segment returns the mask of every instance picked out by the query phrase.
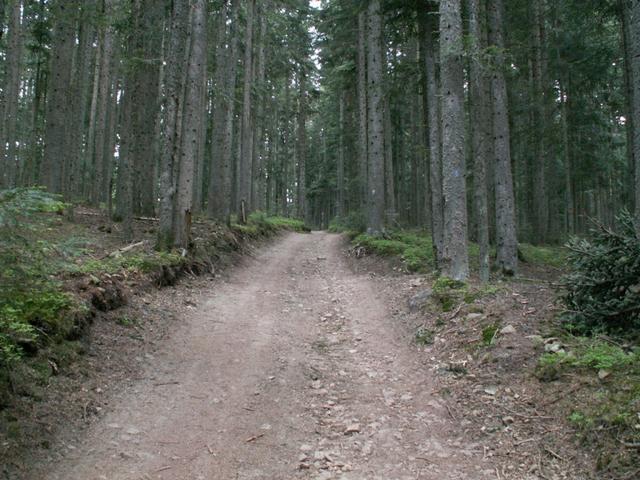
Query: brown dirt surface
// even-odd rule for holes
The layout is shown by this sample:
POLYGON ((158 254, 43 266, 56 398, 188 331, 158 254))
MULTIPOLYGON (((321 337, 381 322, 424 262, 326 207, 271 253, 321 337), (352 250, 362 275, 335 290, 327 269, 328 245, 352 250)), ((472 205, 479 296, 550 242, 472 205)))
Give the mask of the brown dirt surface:
POLYGON ((431 300, 421 308, 409 307, 406 301, 430 289, 430 277, 402 274, 374 257, 351 259, 343 236, 316 232, 310 235, 291 233, 249 255, 227 273, 188 278, 171 288, 132 290, 127 306, 109 313, 92 327, 85 358, 70 375, 57 377, 51 388, 59 394, 45 406, 32 405, 34 418, 48 425, 49 435, 26 463, 15 466, 11 480, 305 479, 380 480, 592 479, 593 453, 578 443, 559 403, 571 395, 572 383, 544 384, 533 375, 538 355, 535 335, 546 335, 552 327, 547 321, 555 307, 552 277, 529 271, 525 275, 546 280, 505 282, 496 290, 443 314, 431 300), (417 345, 415 334, 419 328, 433 332, 432 345, 417 345), (482 343, 482 330, 494 324, 499 328, 491 345, 482 343))
MULTIPOLYGON (((148 353, 134 359, 125 357, 130 376, 109 382, 106 375, 100 376, 100 384, 86 384, 86 389, 97 393, 103 400, 88 406, 89 428, 69 433, 49 449, 49 456, 25 472, 25 479, 278 479, 479 479, 495 477, 493 461, 485 456, 481 444, 469 441, 459 423, 450 417, 444 399, 438 394, 435 376, 398 329, 383 292, 369 275, 352 272, 343 253, 343 238, 325 233, 291 234, 236 267, 227 279, 193 279, 176 288, 145 295, 143 304, 174 319, 162 319, 157 327, 160 331, 148 353)), ((104 343, 111 341, 94 331, 96 359, 110 358, 104 343)), ((108 362, 101 367, 110 370, 108 362)))

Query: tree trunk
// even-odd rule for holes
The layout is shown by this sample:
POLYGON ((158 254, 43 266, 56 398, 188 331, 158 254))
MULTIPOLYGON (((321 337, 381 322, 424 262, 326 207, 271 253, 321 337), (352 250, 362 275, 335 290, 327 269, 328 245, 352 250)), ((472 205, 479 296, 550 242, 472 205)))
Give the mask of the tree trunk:
POLYGON ((445 275, 456 280, 466 280, 469 275, 467 236, 466 186, 465 177, 465 141, 464 108, 464 76, 462 60, 463 48, 461 10, 460 0, 440 0, 440 32, 442 124, 443 189, 444 205, 444 236, 442 260, 442 270, 445 275))
POLYGON ((163 12, 163 0, 134 0, 133 9, 135 30, 131 40, 133 44, 133 58, 129 59, 132 76, 129 86, 132 90, 133 105, 131 123, 132 134, 135 140, 130 147, 134 180, 133 207, 135 213, 146 216, 154 216, 156 208, 155 190, 156 171, 154 146, 158 140, 156 136, 158 115, 160 105, 158 97, 162 48, 163 12))
POLYGON ((109 101, 111 97, 111 90, 114 42, 114 32, 111 23, 111 18, 115 4, 115 0, 104 0, 104 14, 106 18, 106 23, 101 34, 100 47, 102 51, 101 57, 100 73, 98 81, 98 99, 96 115, 94 155, 94 179, 92 200, 94 204, 98 205, 102 202, 106 202, 108 198, 109 183, 111 175, 109 169, 109 162, 106 156, 108 141, 108 131, 107 126, 108 119, 109 101))
MULTIPOLYGON (((216 59, 216 81, 217 93, 215 101, 212 146, 212 163, 210 175, 208 212, 210 217, 222 221, 227 221, 230 214, 232 190, 231 186, 232 178, 233 131, 235 111, 235 96, 237 73, 238 15, 240 0, 232 0, 230 19, 228 47, 225 53, 223 48, 219 44, 216 59)), ((221 25, 226 25, 226 21, 221 25)))
MULTIPOLYGON (((176 193, 176 182, 174 170, 179 162, 180 148, 180 128, 179 118, 181 113, 183 97, 183 88, 182 75, 183 63, 179 61, 167 61, 164 73, 163 144, 161 153, 160 174, 160 189, 161 195, 159 212, 160 216, 157 243, 157 249, 166 250, 174 246, 174 231, 173 227, 174 215, 174 197, 176 193)), ((186 47, 186 41, 188 36, 189 0, 175 0, 173 4, 169 44, 166 59, 185 59, 186 47)))
POLYGON ((369 172, 368 201, 368 215, 367 230, 369 234, 380 235, 384 229, 384 133, 383 84, 384 68, 381 56, 382 48, 382 24, 380 0, 370 0, 368 8, 368 34, 367 38, 368 82, 368 165, 369 172))
POLYGON ((263 205, 264 179, 263 163, 264 127, 265 83, 266 71, 266 60, 265 49, 267 30, 267 13, 270 7, 269 2, 264 2, 260 7, 259 18, 260 26, 257 49, 256 88, 257 89, 256 104, 255 125, 253 139, 252 179, 251 192, 251 204, 253 209, 257 210, 261 210, 263 205))
POLYGON ((471 107, 470 118, 472 142, 472 157, 474 161, 474 196, 475 218, 477 225, 477 239, 479 246, 479 270, 481 281, 488 282, 490 273, 488 199, 486 171, 486 166, 493 153, 493 140, 491 124, 492 116, 490 99, 491 95, 490 79, 485 72, 485 66, 481 63, 482 55, 487 46, 486 13, 486 5, 485 0, 468 0, 469 24, 469 30, 472 46, 472 53, 470 61, 470 87, 471 107))
POLYGON ((242 123, 242 136, 240 162, 238 170, 239 189, 238 194, 238 217, 241 222, 243 220, 242 213, 247 214, 252 210, 251 201, 251 195, 252 173, 251 169, 253 158, 253 134, 252 111, 253 53, 254 15, 256 0, 247 0, 246 5, 247 10, 246 15, 245 44, 244 69, 244 89, 242 123))
POLYGON ((300 219, 306 219, 306 176, 307 136, 306 126, 307 118, 307 88, 306 73, 302 70, 299 74, 299 104, 298 121, 297 144, 298 163, 297 194, 297 217, 300 219))
POLYGON ((22 0, 11 0, 9 4, 8 36, 5 65, 6 71, 1 105, 2 111, 2 123, 0 127, 0 188, 17 186, 19 175, 19 168, 17 150, 18 140, 16 133, 19 101, 23 43, 22 20, 22 0))
POLYGON ((367 133, 368 129, 367 106, 367 65, 366 61, 367 57, 366 44, 367 19, 366 12, 361 11, 358 16, 357 75, 358 111, 358 150, 359 190, 362 208, 368 208, 368 154, 367 150, 368 142, 367 133))
POLYGON ((424 25, 425 31, 424 57, 425 81, 425 88, 428 105, 429 157, 429 174, 431 201, 431 220, 432 240, 434 252, 434 261, 437 269, 441 269, 444 235, 444 212, 442 182, 442 165, 441 132, 439 89, 436 55, 438 49, 435 33, 433 15, 427 15, 424 25))
POLYGON ((493 124, 495 167, 496 225, 497 266, 502 273, 509 275, 515 274, 518 267, 515 205, 510 146, 510 133, 507 88, 504 72, 505 66, 503 55, 504 44, 502 30, 502 0, 489 0, 489 40, 496 52, 495 57, 496 63, 492 77, 493 124))
POLYGON ((207 26, 207 10, 205 0, 193 0, 191 8, 191 31, 189 59, 187 73, 184 105, 182 142, 174 212, 173 229, 173 237, 175 246, 182 248, 188 248, 190 242, 193 207, 193 195, 195 176, 195 169, 198 162, 200 139, 205 108, 202 79, 206 68, 207 26))
POLYGON ((631 11, 631 18, 630 29, 632 40, 632 68, 633 90, 632 99, 633 103, 632 108, 633 126, 634 130, 633 141, 633 148, 635 163, 635 213, 636 229, 640 235, 640 132, 640 0, 633 0, 631 11))
POLYGON ((48 86, 44 155, 41 167, 41 182, 50 192, 63 194, 64 160, 68 150, 66 128, 69 116, 69 103, 73 56, 75 45, 75 13, 79 7, 77 1, 53 0, 51 7, 54 24, 52 36, 51 59, 48 81, 48 86))
POLYGON ((345 214, 345 161, 344 143, 345 119, 345 93, 341 92, 339 100, 339 142, 337 168, 337 215, 338 219, 343 219, 345 214))
POLYGON ((540 244, 546 242, 548 225, 548 199, 546 189, 546 159, 547 155, 545 137, 546 124, 548 120, 546 115, 547 91, 544 86, 545 60, 543 54, 543 16, 542 9, 544 0, 532 0, 533 15, 532 20, 533 60, 532 64, 534 101, 533 111, 535 132, 533 158, 533 200, 532 208, 533 218, 533 242, 540 244))

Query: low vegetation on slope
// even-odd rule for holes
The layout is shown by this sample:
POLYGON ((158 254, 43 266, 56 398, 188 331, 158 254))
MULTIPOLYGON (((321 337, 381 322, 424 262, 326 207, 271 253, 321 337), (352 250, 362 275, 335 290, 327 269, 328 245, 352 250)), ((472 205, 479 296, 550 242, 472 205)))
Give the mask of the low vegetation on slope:
POLYGON ((0 192, 0 411, 17 395, 37 395, 38 386, 45 387, 49 377, 56 374, 84 350, 78 341, 97 311, 111 310, 126 302, 126 282, 133 279, 140 284, 151 283, 161 286, 172 283, 184 272, 213 271, 214 265, 227 255, 241 248, 246 239, 266 238, 284 230, 307 231, 303 221, 253 214, 245 225, 232 224, 230 228, 203 221, 194 227, 194 238, 190 252, 158 252, 153 249, 153 220, 147 219, 137 228, 135 244, 125 245, 121 243, 117 224, 113 224, 97 212, 76 210, 77 223, 67 220, 64 214, 67 206, 57 197, 36 189, 17 189, 0 192))

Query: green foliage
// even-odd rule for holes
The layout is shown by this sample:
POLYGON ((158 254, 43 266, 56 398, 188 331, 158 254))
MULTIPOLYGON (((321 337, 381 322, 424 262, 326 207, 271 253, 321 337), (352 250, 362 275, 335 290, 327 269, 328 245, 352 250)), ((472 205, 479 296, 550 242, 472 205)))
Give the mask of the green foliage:
POLYGON ((539 246, 523 243, 525 244, 519 244, 519 249, 524 261, 524 262, 540 266, 546 266, 561 269, 566 268, 567 264, 568 256, 566 248, 550 246, 539 246))
POLYGON ((567 291, 562 299, 566 309, 563 316, 567 326, 573 332, 588 334, 601 331, 628 336, 637 336, 640 332, 640 241, 634 228, 632 217, 628 212, 623 212, 618 218, 619 227, 617 232, 599 225, 594 231, 590 240, 574 238, 569 244, 571 272, 564 278, 564 284, 567 291))
POLYGON ((397 231, 388 233, 385 237, 378 237, 365 234, 358 235, 353 241, 355 246, 364 248, 370 252, 382 256, 399 256, 409 272, 425 272, 433 267, 433 251, 430 236, 424 232, 412 231, 397 231))
POLYGON ((366 227, 367 221, 365 213, 362 211, 358 210, 349 212, 348 214, 341 218, 336 218, 329 224, 329 231, 333 233, 341 233, 343 232, 348 233, 355 237, 355 236, 366 231, 366 227))
POLYGON ((422 345, 431 345, 434 343, 435 335, 435 331, 431 330, 424 327, 420 327, 416 332, 415 336, 415 340, 417 344, 422 345))
POLYGON ((65 206, 57 196, 51 195, 40 189, 14 189, 0 192, 0 367, 9 366, 21 358, 27 348, 34 351, 44 338, 68 335, 73 326, 73 321, 65 314, 74 308, 73 302, 50 277, 55 264, 51 259, 58 246, 46 239, 46 233, 56 216, 51 213, 59 213, 65 206))
POLYGON ((498 332, 500 326, 499 323, 495 323, 487 326, 482 330, 482 342, 484 346, 489 346, 493 345, 495 339, 498 332))
POLYGON ((311 230, 300 220, 291 218, 272 216, 268 216, 263 212, 255 212, 249 215, 247 223, 245 225, 236 223, 232 224, 233 229, 245 235, 252 237, 256 237, 264 235, 268 235, 277 231, 286 230, 305 233, 311 230))

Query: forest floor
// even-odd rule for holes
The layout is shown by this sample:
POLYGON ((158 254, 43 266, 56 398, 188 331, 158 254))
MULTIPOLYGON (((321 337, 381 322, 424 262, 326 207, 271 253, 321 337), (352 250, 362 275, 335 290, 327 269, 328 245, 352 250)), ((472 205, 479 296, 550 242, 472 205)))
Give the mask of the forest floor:
POLYGON ((538 357, 536 349, 553 306, 553 287, 545 272, 528 272, 536 278, 505 283, 489 291, 476 290, 468 300, 444 315, 431 307, 433 294, 424 275, 398 274, 385 260, 353 258, 343 236, 317 232, 310 234, 288 233, 276 242, 260 249, 223 274, 189 278, 172 287, 142 292, 110 315, 132 322, 95 322, 83 370, 83 387, 72 395, 82 398, 82 411, 57 432, 55 440, 40 449, 9 478, 30 480, 273 479, 413 480, 418 479, 592 479, 593 453, 579 443, 558 404, 572 393, 573 384, 543 384, 533 375, 538 357))

